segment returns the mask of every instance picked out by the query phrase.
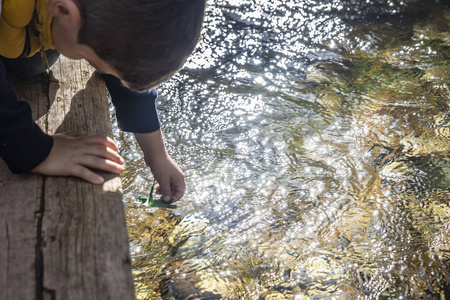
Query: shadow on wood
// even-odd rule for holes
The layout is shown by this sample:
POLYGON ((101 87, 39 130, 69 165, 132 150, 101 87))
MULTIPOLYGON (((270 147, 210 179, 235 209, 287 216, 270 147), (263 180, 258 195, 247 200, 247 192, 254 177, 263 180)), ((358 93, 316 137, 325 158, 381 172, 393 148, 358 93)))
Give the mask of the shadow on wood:
MULTIPOLYGON (((75 177, 46 177, 34 174, 14 175, 10 173, 3 161, 0 161, 0 299, 33 299, 37 300, 46 299, 82 300, 95 299, 135 299, 127 234, 122 199, 120 180, 117 175, 102 173, 106 180, 103 185, 93 185, 75 177)), ((30 101, 36 121, 47 133, 84 130, 92 134, 112 135, 105 85, 84 61, 70 61, 62 57, 53 67, 49 79, 42 78, 20 83, 16 82, 16 88, 20 98, 30 101)))

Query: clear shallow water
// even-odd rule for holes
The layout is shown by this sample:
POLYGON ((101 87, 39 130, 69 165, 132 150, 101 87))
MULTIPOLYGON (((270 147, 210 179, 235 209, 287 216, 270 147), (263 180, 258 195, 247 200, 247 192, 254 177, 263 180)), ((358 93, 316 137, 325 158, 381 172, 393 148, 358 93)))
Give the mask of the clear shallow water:
POLYGON ((184 69, 159 89, 159 109, 169 153, 185 172, 188 189, 176 210, 146 208, 134 200, 146 193, 153 180, 131 135, 115 132, 127 165, 123 181, 137 295, 138 299, 355 299, 439 299, 449 295, 450 207, 450 74, 450 10, 448 5, 434 1, 374 1, 224 0, 209 3, 201 42, 184 69))

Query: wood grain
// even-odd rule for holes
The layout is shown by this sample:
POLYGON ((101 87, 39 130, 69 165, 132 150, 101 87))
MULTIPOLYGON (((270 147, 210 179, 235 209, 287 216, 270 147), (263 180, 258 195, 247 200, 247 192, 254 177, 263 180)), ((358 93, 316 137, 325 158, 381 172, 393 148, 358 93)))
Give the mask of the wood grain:
MULTIPOLYGON (((135 299, 127 234, 123 205, 120 180, 117 175, 102 173, 106 180, 103 185, 93 185, 75 177, 47 177, 30 174, 18 176, 10 174, 3 162, 0 162, 0 299, 62 299, 66 300, 113 299, 135 299)), ((60 58, 52 68, 52 72, 49 77, 44 76, 38 81, 18 84, 17 90, 21 97, 30 101, 38 124, 50 134, 69 131, 86 131, 91 134, 112 135, 105 85, 85 62, 60 58)))

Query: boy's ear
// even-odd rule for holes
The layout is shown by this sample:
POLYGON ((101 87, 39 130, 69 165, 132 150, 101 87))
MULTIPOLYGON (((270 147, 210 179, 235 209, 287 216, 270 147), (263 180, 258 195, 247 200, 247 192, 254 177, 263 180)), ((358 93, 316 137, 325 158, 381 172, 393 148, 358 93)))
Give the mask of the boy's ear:
POLYGON ((81 25, 81 15, 80 10, 76 3, 72 0, 51 0, 47 8, 49 14, 54 17, 62 17, 64 18, 75 26, 81 25))

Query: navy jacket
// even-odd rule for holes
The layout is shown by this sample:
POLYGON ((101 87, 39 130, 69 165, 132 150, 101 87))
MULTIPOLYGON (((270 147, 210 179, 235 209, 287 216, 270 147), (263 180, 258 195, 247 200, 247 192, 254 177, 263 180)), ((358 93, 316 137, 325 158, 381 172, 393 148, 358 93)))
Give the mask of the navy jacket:
MULTIPOLYGON (((0 60, 0 156, 6 163, 12 172, 18 174, 28 172, 37 166, 48 156, 53 144, 53 138, 42 131, 32 119, 31 108, 27 102, 19 100, 14 88, 9 84, 5 78, 6 72, 3 64, 0 60)), ((110 93, 116 112, 119 128, 124 131, 139 133, 151 132, 160 128, 160 122, 157 114, 155 102, 157 97, 156 90, 151 90, 146 93, 138 93, 130 90, 121 85, 120 80, 110 75, 104 75, 103 77, 110 93)))

